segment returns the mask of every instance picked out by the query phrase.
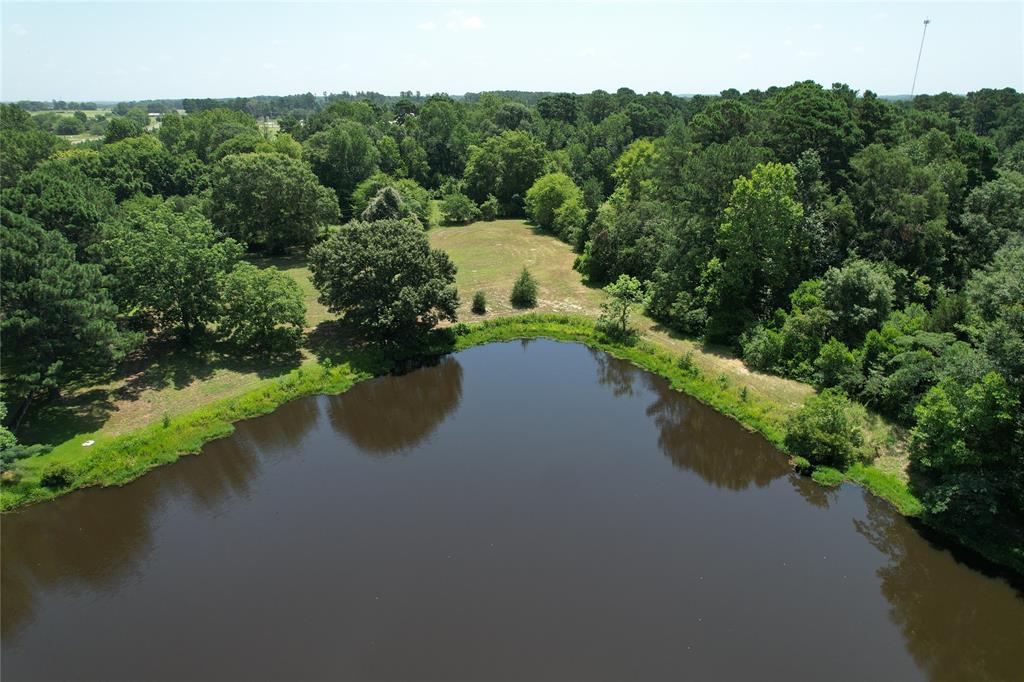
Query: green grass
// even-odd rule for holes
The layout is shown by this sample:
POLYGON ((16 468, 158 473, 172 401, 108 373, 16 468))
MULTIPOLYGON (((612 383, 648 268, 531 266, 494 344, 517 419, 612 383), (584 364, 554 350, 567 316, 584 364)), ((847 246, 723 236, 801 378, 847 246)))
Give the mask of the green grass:
MULTIPOLYGON (((71 442, 23 463, 21 481, 4 487, 0 495, 0 509, 7 510, 57 496, 74 489, 96 485, 120 485, 185 454, 198 452, 205 442, 231 434, 234 422, 273 411, 277 406, 299 397, 319 393, 341 393, 360 380, 389 371, 402 356, 398 354, 353 354, 339 351, 347 360, 336 364, 309 362, 280 377, 264 379, 250 390, 238 396, 221 400, 174 417, 161 418, 137 430, 100 442, 85 450, 71 442), (69 487, 57 490, 43 487, 38 480, 43 469, 52 462, 70 466, 74 479, 69 487)), ((452 344, 439 334, 437 342, 415 355, 451 352, 491 342, 540 337, 586 344, 666 378, 673 388, 687 393, 763 435, 782 450, 786 422, 774 403, 750 394, 744 397, 736 387, 679 363, 679 357, 643 340, 632 346, 616 343, 596 331, 589 317, 537 313, 519 316, 499 318, 466 327, 452 344)), ((912 510, 905 484, 862 464, 847 475, 904 510, 912 510)))
MULTIPOLYGON (((204 441, 230 432, 230 422, 267 411, 299 394, 336 392, 339 386, 309 381, 321 368, 308 347, 291 357, 268 362, 261 358, 238 359, 234 350, 213 342, 200 349, 183 349, 173 342, 155 342, 123 365, 115 377, 69 389, 64 399, 32 413, 19 434, 24 443, 44 443, 54 446, 48 454, 24 461, 22 483, 0 491, 0 508, 8 509, 57 494, 38 487, 38 472, 49 462, 67 463, 77 473, 75 486, 120 484, 183 453, 196 451, 204 441), (273 388, 290 377, 306 388, 303 393, 273 388), (166 433, 160 428, 165 417, 172 422, 166 433), (81 446, 85 440, 97 441, 90 449, 81 446)), ((805 384, 749 370, 728 351, 672 334, 641 314, 632 319, 642 333, 635 347, 612 343, 593 330, 593 320, 607 296, 598 288, 587 286, 571 267, 574 255, 568 245, 516 219, 430 229, 431 245, 446 250, 458 267, 457 284, 461 299, 460 320, 483 322, 457 338, 454 348, 434 348, 438 353, 493 341, 542 336, 596 347, 669 379, 675 389, 683 390, 760 433, 782 450, 786 421, 814 390, 805 384), (511 287, 523 266, 529 267, 539 284, 538 312, 523 317, 507 303, 511 287), (480 317, 469 312, 473 292, 483 289, 488 299, 488 313, 480 317), (678 358, 690 356, 692 367, 679 367, 678 358)), ((903 513, 918 514, 920 505, 907 490, 902 439, 885 421, 869 415, 867 439, 874 451, 872 465, 851 468, 845 476, 893 502, 903 513)), ((257 266, 275 268, 296 279, 307 304, 307 330, 312 340, 335 317, 319 302, 303 257, 252 258, 257 266)), ((349 357, 344 347, 330 352, 340 367, 349 357)))

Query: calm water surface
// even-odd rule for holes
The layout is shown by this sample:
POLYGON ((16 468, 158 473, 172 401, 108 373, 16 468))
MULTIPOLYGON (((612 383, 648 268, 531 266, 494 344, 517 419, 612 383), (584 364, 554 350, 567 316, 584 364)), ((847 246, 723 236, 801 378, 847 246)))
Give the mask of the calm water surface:
POLYGON ((89 489, 2 519, 2 679, 38 679, 429 679, 1020 680, 1024 674, 1024 602, 1008 584, 970 569, 928 542, 887 506, 848 485, 830 492, 790 473, 784 460, 766 442, 632 366, 579 346, 539 341, 490 345, 466 351, 408 375, 367 381, 341 396, 306 398, 238 426, 234 435, 120 489, 89 489))

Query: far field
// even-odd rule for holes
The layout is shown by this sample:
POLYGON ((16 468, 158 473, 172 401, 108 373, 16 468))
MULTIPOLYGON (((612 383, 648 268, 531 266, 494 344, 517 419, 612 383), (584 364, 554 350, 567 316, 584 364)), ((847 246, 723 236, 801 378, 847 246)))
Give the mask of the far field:
MULTIPOLYGON (((85 451, 81 443, 88 440, 100 441, 135 430, 167 416, 172 418, 213 402, 246 393, 266 379, 283 374, 299 365, 314 361, 308 350, 270 364, 263 360, 244 361, 218 350, 214 342, 200 352, 182 350, 171 340, 145 349, 124 365, 122 372, 113 381, 80 388, 68 394, 59 402, 38 411, 20 434, 25 443, 43 442, 56 446, 52 452, 31 464, 38 467, 53 459, 72 460, 85 451)), ((596 316, 606 295, 599 288, 587 286, 571 267, 575 256, 566 244, 518 220, 503 220, 431 229, 431 244, 448 252, 458 267, 457 283, 461 300, 459 319, 467 322, 517 313, 507 300, 513 281, 525 265, 539 281, 538 311, 596 316), (474 315, 468 308, 473 294, 480 289, 487 294, 488 312, 485 316, 474 315)), ((694 341, 671 334, 638 313, 634 321, 646 339, 676 354, 691 353, 696 364, 710 377, 720 377, 736 388, 743 386, 769 400, 782 417, 798 407, 814 390, 805 384, 748 370, 743 363, 724 349, 704 347, 694 341)), ((297 257, 255 260, 258 265, 277 268, 295 278, 305 293, 309 331, 333 317, 318 301, 304 259, 297 257)), ((902 456, 877 461, 881 469, 898 472, 903 466, 902 456)), ((873 440, 880 445, 890 439, 888 427, 879 422, 873 440)))

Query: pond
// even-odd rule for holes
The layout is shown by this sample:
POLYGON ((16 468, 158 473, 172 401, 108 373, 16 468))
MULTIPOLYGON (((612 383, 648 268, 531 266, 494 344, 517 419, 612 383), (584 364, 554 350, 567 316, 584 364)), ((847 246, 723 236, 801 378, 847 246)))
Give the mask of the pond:
POLYGON ((4 679, 473 679, 1021 679, 1024 601, 1008 583, 973 570, 927 540, 884 503, 850 485, 829 491, 795 474, 767 442, 638 368, 582 346, 542 340, 486 345, 443 358, 433 366, 360 384, 341 396, 306 398, 239 425, 233 435, 121 488, 85 490, 2 518, 2 674, 4 679))

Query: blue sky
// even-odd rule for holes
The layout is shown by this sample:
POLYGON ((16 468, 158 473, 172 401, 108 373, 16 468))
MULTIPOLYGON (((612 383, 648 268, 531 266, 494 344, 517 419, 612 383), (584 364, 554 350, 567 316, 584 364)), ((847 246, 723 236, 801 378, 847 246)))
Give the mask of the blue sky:
POLYGON ((794 3, 450 3, 132 2, 102 3, 6 2, 0 3, 2 53, 0 99, 112 100, 371 90, 392 94, 404 90, 458 94, 485 89, 553 90, 583 92, 627 86, 639 92, 714 93, 731 86, 743 90, 812 79, 824 84, 838 81, 887 95, 909 92, 924 18, 931 18, 918 81, 917 92, 964 92, 984 87, 1024 87, 1024 2, 794 3))

